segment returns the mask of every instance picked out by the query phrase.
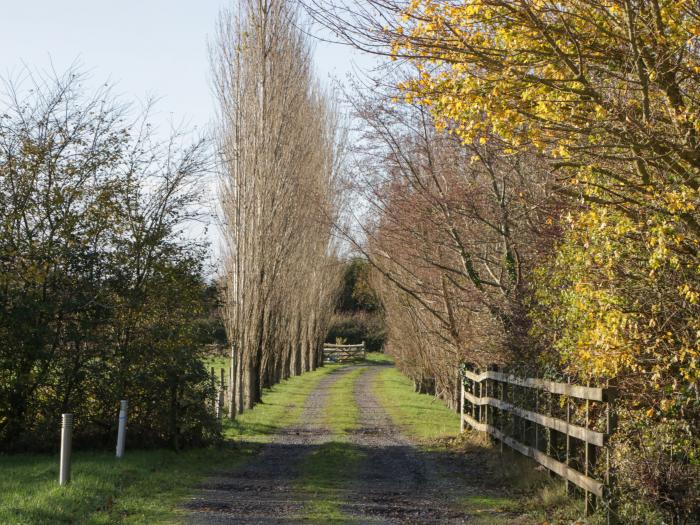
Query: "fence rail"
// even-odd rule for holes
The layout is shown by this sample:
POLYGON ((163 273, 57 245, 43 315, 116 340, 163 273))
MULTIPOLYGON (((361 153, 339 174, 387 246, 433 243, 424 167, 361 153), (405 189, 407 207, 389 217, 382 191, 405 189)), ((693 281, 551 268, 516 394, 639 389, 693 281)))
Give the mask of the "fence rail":
POLYGON ((533 459, 546 468, 565 479, 569 491, 569 482, 584 490, 587 514, 594 509, 596 501, 607 501, 606 487, 610 482, 608 440, 613 425, 611 405, 615 392, 609 388, 550 381, 544 379, 520 377, 493 369, 478 371, 468 367, 461 372, 461 399, 460 403, 462 431, 468 425, 478 431, 486 433, 513 449, 533 459), (596 468, 603 466, 602 479, 595 479, 596 468), (605 463, 597 463, 601 450, 605 452, 605 463))
POLYGON ((324 362, 335 362, 339 363, 360 360, 364 360, 366 356, 365 342, 364 341, 360 344, 348 345, 331 344, 327 343, 323 345, 323 358, 324 362))

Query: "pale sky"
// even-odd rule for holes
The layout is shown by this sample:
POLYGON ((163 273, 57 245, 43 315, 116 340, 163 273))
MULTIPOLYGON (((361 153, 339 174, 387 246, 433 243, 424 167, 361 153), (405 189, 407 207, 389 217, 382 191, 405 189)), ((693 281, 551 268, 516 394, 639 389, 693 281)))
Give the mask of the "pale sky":
MULTIPOLYGON (((171 118, 177 123, 183 120, 197 126, 206 126, 213 114, 213 102, 210 90, 207 42, 214 32, 217 15, 221 7, 235 4, 237 0, 10 0, 4 2, 0 24, 0 77, 18 76, 24 63, 34 69, 45 69, 52 63, 59 73, 76 61, 90 73, 93 81, 99 83, 109 80, 116 85, 115 91, 129 100, 142 100, 151 95, 159 98, 160 117, 167 121, 171 118)), ((367 59, 343 46, 319 42, 315 44, 318 76, 326 80, 330 77, 342 79, 351 71, 353 62, 361 64, 367 59)))
MULTIPOLYGON (((237 4, 235 0, 5 0, 0 21, 0 77, 19 77, 25 65, 34 70, 44 70, 52 66, 60 73, 75 63, 90 74, 90 81, 98 85, 107 81, 114 86, 113 92, 126 101, 142 101, 154 95, 159 100, 152 118, 154 124, 165 134, 171 124, 178 125, 184 123, 190 128, 208 129, 214 114, 214 101, 211 93, 207 42, 213 36, 219 11, 224 6, 237 4)), ((315 42, 315 60, 318 77, 331 87, 337 78, 341 83, 354 68, 371 67, 372 59, 341 45, 315 42)), ((216 227, 210 227, 207 236, 212 242, 215 254, 218 237, 216 227)), ((212 203, 215 198, 211 183, 208 200, 212 203)), ((201 235, 201 228, 195 227, 195 235, 201 235)))

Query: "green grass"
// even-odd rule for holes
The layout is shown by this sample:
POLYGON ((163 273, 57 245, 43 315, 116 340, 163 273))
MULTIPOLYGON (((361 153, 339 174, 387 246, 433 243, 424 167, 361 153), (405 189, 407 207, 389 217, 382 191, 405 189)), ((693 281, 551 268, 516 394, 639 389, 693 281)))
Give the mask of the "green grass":
POLYGON ((165 450, 130 450, 128 446, 123 460, 115 460, 113 452, 73 452, 72 481, 66 488, 58 485, 58 456, 50 454, 24 454, 0 456, 0 525, 105 524, 142 525, 179 523, 183 514, 178 505, 204 477, 221 468, 229 468, 248 460, 261 443, 270 439, 270 433, 291 424, 299 417, 304 400, 323 376, 338 368, 331 366, 287 380, 264 393, 263 403, 244 413, 233 423, 225 423, 226 446, 176 452, 165 450))
POLYGON ((459 415, 445 406, 442 401, 432 396, 414 393, 411 381, 393 367, 381 371, 376 377, 373 387, 374 394, 397 426, 409 436, 422 440, 441 438, 459 435, 459 415))
POLYGON ((229 371, 230 357, 216 353, 212 353, 203 359, 202 361, 208 373, 210 373, 213 366, 216 380, 219 381, 222 367, 224 370, 225 383, 228 384, 229 378, 229 371))
POLYGON ((529 522, 523 521, 519 507, 519 503, 517 499, 506 497, 491 495, 474 495, 470 496, 465 496, 461 502, 462 510, 471 516, 471 522, 481 525, 507 525, 524 524, 529 522))
POLYGON ((128 451, 123 460, 116 460, 111 452, 75 452, 72 464, 72 482, 64 488, 58 485, 58 457, 50 455, 21 454, 0 457, 0 495, 0 523, 17 525, 74 523, 87 524, 144 524, 177 522, 180 514, 176 506, 208 472, 224 464, 230 466, 243 461, 250 451, 242 450, 209 448, 176 453, 164 450, 142 451, 128 451))
POLYGON ((392 357, 386 354, 378 352, 368 352, 365 359, 371 363, 381 364, 385 364, 389 365, 395 363, 392 357))
POLYGON ((346 435, 359 425, 359 409, 354 398, 355 383, 362 374, 367 372, 368 368, 362 367, 347 373, 330 386, 330 390, 324 410, 323 426, 332 432, 334 440, 320 445, 305 459, 300 478, 296 483, 297 489, 311 496, 305 503, 302 519, 306 522, 322 524, 331 523, 341 523, 350 520, 342 513, 340 492, 351 483, 365 456, 359 448, 347 441, 346 435))
POLYGON ((215 355, 216 356, 210 356, 203 359, 203 363, 207 371, 209 372, 213 366, 217 380, 220 378, 220 369, 223 368, 225 369, 225 377, 228 382, 228 375, 229 365, 230 361, 228 357, 215 355))
POLYGON ((354 395, 354 385, 359 376, 367 371, 367 368, 358 368, 346 374, 331 386, 324 413, 324 426, 337 436, 343 436, 352 430, 357 427, 359 418, 359 409, 355 402, 354 395))
POLYGON ((301 415, 305 399, 315 388, 320 380, 325 376, 336 371, 340 365, 326 365, 314 371, 283 381, 269 389, 265 390, 262 402, 255 406, 253 410, 246 411, 241 414, 233 421, 226 420, 224 424, 224 436, 231 440, 263 443, 268 442, 275 433, 293 424, 301 415))

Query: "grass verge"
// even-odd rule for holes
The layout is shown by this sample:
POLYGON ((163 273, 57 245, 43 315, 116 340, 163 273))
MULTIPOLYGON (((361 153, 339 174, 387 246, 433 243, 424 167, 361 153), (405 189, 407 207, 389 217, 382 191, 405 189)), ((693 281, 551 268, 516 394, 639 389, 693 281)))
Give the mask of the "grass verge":
POLYGON ((224 431, 227 441, 223 446, 177 452, 166 450, 130 450, 128 446, 123 460, 116 460, 112 452, 73 451, 72 483, 65 487, 58 486, 58 456, 50 454, 23 454, 0 456, 0 523, 11 525, 96 524, 143 525, 179 523, 183 515, 178 505, 204 477, 222 467, 229 468, 245 461, 257 450, 258 444, 268 441, 272 432, 291 424, 299 417, 305 399, 324 375, 334 372, 337 367, 330 366, 287 380, 265 392, 262 403, 243 414, 233 423, 225 423, 224 431))
POLYGON ((345 374, 331 386, 324 412, 324 426, 332 432, 336 436, 344 436, 357 427, 359 418, 359 410, 354 398, 354 389, 355 383, 361 374, 365 373, 368 368, 357 368, 345 374))
POLYGON ((66 488, 58 485, 58 458, 50 455, 23 454, 0 457, 0 470, 4 474, 0 480, 0 523, 18 525, 65 524, 135 524, 172 523, 178 520, 177 505, 206 473, 223 464, 232 465, 242 461, 250 451, 230 448, 210 448, 177 453, 165 450, 129 451, 122 460, 117 461, 111 452, 74 452, 72 468, 72 481, 66 488))
POLYGON ((336 372, 340 365, 326 365, 314 371, 283 381, 264 392, 262 401, 251 410, 245 411, 232 421, 224 420, 224 436, 230 440, 263 443, 268 442, 275 433, 291 425, 298 420, 301 415, 304 403, 309 394, 315 389, 318 383, 324 376, 336 372))
POLYGON ((390 365, 394 363, 394 361, 392 357, 386 354, 378 352, 368 352, 366 355, 366 360, 370 363, 377 364, 390 365))
POLYGON ((414 393, 411 381, 393 367, 388 367, 377 374, 373 387, 373 392, 381 404, 398 427, 409 436, 421 440, 441 438, 458 435, 460 426, 459 421, 459 415, 448 408, 438 399, 432 396, 414 393))

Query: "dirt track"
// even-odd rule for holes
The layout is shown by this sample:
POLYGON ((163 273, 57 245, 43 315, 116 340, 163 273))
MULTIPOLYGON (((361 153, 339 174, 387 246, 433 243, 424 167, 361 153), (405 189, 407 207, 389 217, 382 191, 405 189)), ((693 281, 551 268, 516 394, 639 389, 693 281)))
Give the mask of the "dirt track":
POLYGON ((208 480, 187 505, 190 524, 263 524, 304 523, 305 510, 319 495, 301 491, 299 480, 306 458, 325 444, 335 439, 332 433, 314 423, 322 420, 330 387, 344 375, 359 366, 368 367, 355 382, 354 396, 360 415, 358 428, 342 438, 343 444, 358 453, 360 461, 347 469, 339 468, 333 480, 327 480, 332 503, 343 512, 342 522, 382 524, 407 523, 423 524, 436 523, 471 523, 470 517, 458 508, 459 498, 478 493, 482 480, 489 477, 476 457, 465 458, 450 454, 423 451, 397 430, 373 394, 371 386, 382 366, 374 365, 352 365, 340 369, 323 378, 306 402, 300 423, 276 435, 271 443, 244 466, 208 480))

